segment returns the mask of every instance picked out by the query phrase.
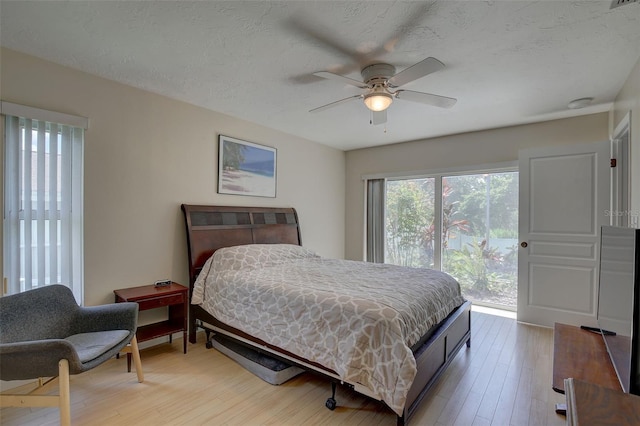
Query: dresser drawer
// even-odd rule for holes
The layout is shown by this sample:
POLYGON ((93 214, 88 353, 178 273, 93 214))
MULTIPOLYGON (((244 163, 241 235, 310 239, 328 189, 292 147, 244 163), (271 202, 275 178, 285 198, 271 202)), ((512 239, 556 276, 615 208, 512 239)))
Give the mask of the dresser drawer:
POLYGON ((176 294, 156 297, 142 300, 138 301, 139 306, 139 310, 145 310, 152 309, 160 307, 172 305, 183 304, 185 300, 184 294, 180 293, 181 294, 176 294))

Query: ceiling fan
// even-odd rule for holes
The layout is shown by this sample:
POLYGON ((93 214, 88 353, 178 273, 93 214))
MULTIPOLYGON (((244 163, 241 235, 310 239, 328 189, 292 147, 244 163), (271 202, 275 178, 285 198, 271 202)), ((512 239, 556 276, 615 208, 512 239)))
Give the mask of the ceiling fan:
POLYGON ((396 74, 394 66, 386 63, 378 63, 368 66, 361 70, 361 74, 364 81, 360 81, 326 71, 315 72, 313 75, 347 84, 364 89, 364 93, 339 100, 310 110, 310 112, 318 112, 357 99, 363 99, 364 103, 372 112, 372 125, 382 124, 387 121, 387 109, 395 99, 407 100, 442 108, 452 108, 458 99, 439 95, 402 89, 397 88, 444 68, 444 64, 433 57, 429 57, 396 74))

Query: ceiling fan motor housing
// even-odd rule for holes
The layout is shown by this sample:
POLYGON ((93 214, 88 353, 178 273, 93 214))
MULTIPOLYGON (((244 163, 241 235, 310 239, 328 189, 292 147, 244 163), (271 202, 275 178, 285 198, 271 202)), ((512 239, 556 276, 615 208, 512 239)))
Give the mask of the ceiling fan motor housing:
POLYGON ((374 64, 364 68, 361 72, 364 82, 369 85, 373 85, 376 83, 384 83, 386 80, 395 75, 395 66, 388 64, 374 64))

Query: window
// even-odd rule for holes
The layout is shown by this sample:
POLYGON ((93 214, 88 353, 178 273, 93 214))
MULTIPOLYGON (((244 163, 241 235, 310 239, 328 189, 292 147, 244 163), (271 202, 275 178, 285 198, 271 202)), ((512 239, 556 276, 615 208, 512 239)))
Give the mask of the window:
POLYGON ((385 185, 384 195, 372 198, 368 192, 367 211, 375 211, 376 207, 384 210, 376 214, 377 220, 368 215, 367 259, 405 266, 441 269, 459 280, 464 296, 475 303, 515 309, 517 289, 518 173, 514 171, 493 171, 473 174, 440 173, 429 177, 372 179, 367 182, 369 190, 374 185, 385 185), (369 241, 372 234, 370 229, 383 229, 383 242, 375 243, 375 251, 369 241))
POLYGON ((477 304, 510 308, 515 310, 517 303, 518 227, 518 173, 514 172, 460 175, 443 177, 442 270, 457 278, 461 285, 465 297, 477 304))
POLYGON ((71 288, 78 302, 82 303, 83 273, 82 236, 83 222, 82 217, 83 203, 82 190, 83 142, 86 119, 55 113, 3 102, 1 111, 5 116, 5 190, 3 231, 4 239, 4 271, 7 283, 7 292, 11 294, 56 283, 64 284, 71 288))
POLYGON ((434 268, 435 264, 434 254, 435 224, 435 178, 421 178, 419 179, 389 180, 386 185, 385 222, 385 248, 384 259, 388 263, 404 266, 434 268))

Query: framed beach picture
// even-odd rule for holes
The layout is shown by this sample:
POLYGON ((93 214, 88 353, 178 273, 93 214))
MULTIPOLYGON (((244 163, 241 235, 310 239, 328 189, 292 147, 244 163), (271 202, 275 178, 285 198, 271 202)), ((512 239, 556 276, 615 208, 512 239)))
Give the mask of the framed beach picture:
POLYGON ((276 178, 277 152, 275 148, 265 146, 225 136, 219 134, 219 158, 218 193, 225 194, 270 197, 276 197, 276 178))

